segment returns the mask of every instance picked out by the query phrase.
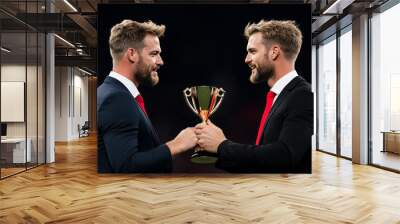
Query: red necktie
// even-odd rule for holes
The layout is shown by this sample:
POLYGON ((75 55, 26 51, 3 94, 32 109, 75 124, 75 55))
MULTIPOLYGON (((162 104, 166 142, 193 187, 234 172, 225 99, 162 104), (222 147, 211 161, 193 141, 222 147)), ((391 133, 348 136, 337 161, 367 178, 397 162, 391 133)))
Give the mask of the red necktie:
POLYGON ((143 112, 147 115, 147 112, 146 111, 143 97, 140 95, 139 95, 135 98, 136 100, 143 112))
POLYGON ((256 145, 259 145, 261 137, 262 134, 265 126, 266 120, 267 122, 268 115, 272 107, 273 101, 276 95, 276 93, 269 91, 266 98, 266 105, 261 121, 259 128, 257 137, 256 141, 256 145))

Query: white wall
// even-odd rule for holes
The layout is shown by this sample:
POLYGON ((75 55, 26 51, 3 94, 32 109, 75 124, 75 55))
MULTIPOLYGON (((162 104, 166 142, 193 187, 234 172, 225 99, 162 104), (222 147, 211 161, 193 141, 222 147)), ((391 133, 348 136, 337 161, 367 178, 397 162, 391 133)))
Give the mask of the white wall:
POLYGON ((74 84, 73 82, 74 89, 73 94, 74 94, 73 98, 74 100, 73 104, 74 106, 72 116, 73 114, 72 125, 72 135, 78 137, 78 128, 77 130, 78 123, 81 127, 83 125, 85 121, 88 121, 88 80, 87 76, 81 76, 83 75, 80 71, 75 69, 74 72, 74 84))
MULTIPOLYGON (((36 88, 37 80, 32 78, 32 75, 36 77, 36 66, 29 66, 29 64, 26 68, 24 63, 23 65, 17 64, 6 64, 1 66, 1 81, 8 81, 15 82, 15 81, 27 83, 25 79, 26 79, 26 71, 28 76, 27 96, 27 104, 28 108, 27 110, 28 132, 28 138, 31 133, 35 133, 36 137, 36 124, 37 120, 36 107, 38 106, 40 107, 44 105, 37 105, 37 97, 36 88)), ((25 122, 7 122, 7 133, 8 137, 25 137, 25 122)), ((7 110, 10 108, 1 108, 1 110, 7 110)), ((41 69, 39 66, 39 74, 41 74, 41 69)))
MULTIPOLYGON (((44 85, 43 79, 44 75, 41 66, 20 64, 15 63, 13 64, 3 64, 1 67, 1 81, 18 82, 25 82, 25 90, 20 90, 22 95, 26 89, 26 102, 24 102, 20 112, 27 115, 26 120, 19 122, 7 122, 7 138, 25 138, 26 135, 29 140, 31 151, 32 159, 31 161, 36 162, 37 157, 39 159, 38 163, 44 163, 44 152, 45 148, 44 135, 45 134, 44 127, 45 123, 43 109, 44 111, 44 94, 45 90, 43 89, 44 85), (36 156, 38 152, 40 156, 36 156)), ((14 113, 13 108, 7 107, 1 107, 2 112, 14 113)))
POLYGON ((88 119, 88 78, 81 72, 75 68, 69 67, 56 67, 56 77, 55 110, 56 130, 55 141, 67 141, 79 138, 78 128, 78 124, 82 126, 88 119))
MULTIPOLYGON (((25 78, 26 70, 25 64, 23 65, 13 64, 10 64, 6 65, 2 65, 1 68, 1 80, 4 81, 17 81, 26 82, 25 78)), ((12 123, 7 123, 7 137, 25 137, 25 122, 10 122, 12 123)), ((1 110, 7 110, 7 108, 1 108, 1 110)))
POLYGON ((55 70, 55 141, 68 141, 68 119, 69 115, 68 112, 69 104, 68 102, 69 98, 68 94, 69 80, 69 69, 66 67, 56 67, 55 70))

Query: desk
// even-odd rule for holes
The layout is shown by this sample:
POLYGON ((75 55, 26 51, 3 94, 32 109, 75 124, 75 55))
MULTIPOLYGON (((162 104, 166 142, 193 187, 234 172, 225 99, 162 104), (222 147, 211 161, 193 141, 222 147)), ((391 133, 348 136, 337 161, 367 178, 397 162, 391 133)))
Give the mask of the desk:
POLYGON ((7 138, 5 139, 1 139, 1 155, 2 159, 5 159, 6 163, 20 163, 31 162, 31 148, 32 142, 30 138, 26 139, 28 143, 26 148, 25 145, 26 145, 25 138, 7 138))
POLYGON ((400 154, 400 131, 388 131, 384 132, 380 132, 383 133, 383 148, 382 152, 390 152, 398 154, 400 154))

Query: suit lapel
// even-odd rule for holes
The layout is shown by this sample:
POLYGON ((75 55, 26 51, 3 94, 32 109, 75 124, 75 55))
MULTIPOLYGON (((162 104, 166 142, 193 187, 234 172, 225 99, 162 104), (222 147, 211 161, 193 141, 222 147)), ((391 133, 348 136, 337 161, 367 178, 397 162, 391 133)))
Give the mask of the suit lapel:
POLYGON ((137 105, 139 112, 140 110, 141 115, 144 119, 147 125, 153 134, 153 136, 157 143, 158 145, 160 142, 160 141, 159 137, 152 124, 149 118, 148 117, 142 110, 137 103, 135 99, 136 107, 137 105))
MULTIPOLYGON (((274 115, 277 110, 280 106, 281 104, 286 98, 289 92, 302 80, 304 80, 299 76, 296 77, 288 83, 288 84, 282 91, 274 103, 268 116, 267 119, 266 123, 264 127, 264 131, 262 132, 266 132, 265 131, 269 125, 271 119, 274 115)), ((264 136, 264 133, 263 134, 264 136)))
POLYGON ((105 82, 109 82, 118 87, 116 88, 122 89, 128 93, 132 98, 133 102, 134 102, 133 105, 136 105, 137 108, 144 120, 147 126, 151 131, 153 135, 153 137, 157 143, 158 145, 160 142, 160 141, 159 137, 147 115, 144 113, 138 104, 136 100, 132 95, 130 91, 119 81, 118 80, 111 77, 107 76, 105 82))

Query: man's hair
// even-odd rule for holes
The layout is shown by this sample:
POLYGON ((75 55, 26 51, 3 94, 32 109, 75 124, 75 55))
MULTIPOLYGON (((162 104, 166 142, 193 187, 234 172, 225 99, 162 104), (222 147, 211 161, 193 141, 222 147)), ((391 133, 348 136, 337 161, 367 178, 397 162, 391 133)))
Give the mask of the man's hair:
POLYGON ((141 23, 136 21, 128 20, 123 20, 122 22, 117 24, 112 27, 109 39, 110 52, 114 62, 119 61, 123 53, 129 48, 134 48, 140 51, 144 46, 143 40, 147 34, 153 35, 159 37, 163 36, 165 31, 165 25, 158 25, 149 20, 149 21, 141 23))
POLYGON ((260 32, 262 35, 264 40, 264 44, 275 43, 279 45, 283 51, 286 58, 290 60, 296 59, 301 47, 302 43, 302 34, 294 21, 284 21, 272 20, 268 21, 262 20, 260 22, 252 24, 248 23, 244 30, 244 34, 247 39, 253 34, 260 32))

